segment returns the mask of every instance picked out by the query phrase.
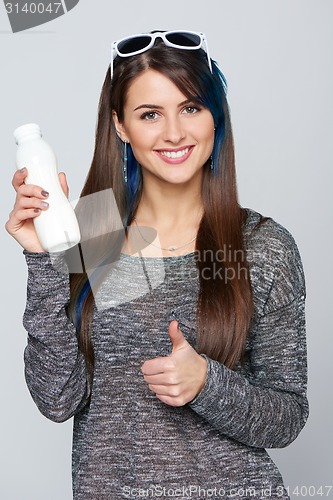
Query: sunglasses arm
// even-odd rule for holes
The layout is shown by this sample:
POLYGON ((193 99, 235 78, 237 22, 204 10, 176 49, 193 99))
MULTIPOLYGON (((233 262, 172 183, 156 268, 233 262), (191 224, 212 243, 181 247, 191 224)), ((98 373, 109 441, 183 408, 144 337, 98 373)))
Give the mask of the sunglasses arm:
POLYGON ((111 47, 111 57, 110 72, 110 76, 112 82, 113 74, 113 66, 114 60, 116 56, 116 52, 115 43, 113 43, 111 47))
POLYGON ((203 37, 203 43, 205 47, 205 51, 207 56, 208 63, 211 73, 213 74, 211 59, 209 54, 208 45, 204 36, 203 37))

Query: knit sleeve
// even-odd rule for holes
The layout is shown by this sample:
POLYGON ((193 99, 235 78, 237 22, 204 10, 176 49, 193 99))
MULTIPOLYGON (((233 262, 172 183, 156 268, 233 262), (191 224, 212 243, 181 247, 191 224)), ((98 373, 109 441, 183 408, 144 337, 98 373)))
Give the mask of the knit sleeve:
POLYGON ((28 334, 27 345, 24 352, 25 372, 26 382, 32 397, 37 406, 43 415, 56 422, 62 422, 68 419, 85 406, 88 400, 90 390, 84 357, 79 350, 75 327, 66 314, 66 307, 69 302, 69 286, 68 271, 60 253, 56 258, 47 253, 30 253, 24 250, 28 271, 26 308, 23 317, 23 324, 28 334))
POLYGON ((249 257, 255 308, 255 316, 247 340, 247 360, 241 369, 232 370, 220 363, 207 357, 208 369, 205 387, 189 405, 194 411, 225 435, 249 446, 264 448, 276 448, 288 446, 298 435, 307 420, 309 409, 306 395, 307 369, 305 327, 305 288, 303 270, 297 247, 292 237, 283 227, 271 221, 253 235, 249 243, 249 257))

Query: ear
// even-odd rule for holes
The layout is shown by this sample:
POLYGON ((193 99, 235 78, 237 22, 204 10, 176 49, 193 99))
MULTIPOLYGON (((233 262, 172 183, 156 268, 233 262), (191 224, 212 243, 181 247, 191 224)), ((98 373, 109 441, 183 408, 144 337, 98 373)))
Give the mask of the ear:
POLYGON ((129 142, 127 137, 126 134, 123 124, 119 121, 117 113, 114 111, 112 111, 112 115, 115 127, 117 134, 121 140, 125 142, 129 142))

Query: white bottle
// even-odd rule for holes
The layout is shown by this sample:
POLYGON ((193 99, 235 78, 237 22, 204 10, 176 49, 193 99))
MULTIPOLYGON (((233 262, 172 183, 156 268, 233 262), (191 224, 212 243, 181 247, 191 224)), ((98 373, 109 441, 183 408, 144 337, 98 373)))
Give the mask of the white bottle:
POLYGON ((48 199, 49 207, 41 212, 39 216, 33 219, 37 235, 44 250, 50 252, 60 252, 68 249, 79 243, 80 239, 80 231, 76 216, 74 211, 63 191, 59 181, 57 169, 57 162, 55 154, 47 142, 43 140, 40 128, 37 124, 30 123, 19 127, 14 131, 15 140, 18 145, 16 160, 17 170, 26 167, 28 170, 28 175, 25 180, 25 184, 34 184, 40 186, 49 193, 48 199))

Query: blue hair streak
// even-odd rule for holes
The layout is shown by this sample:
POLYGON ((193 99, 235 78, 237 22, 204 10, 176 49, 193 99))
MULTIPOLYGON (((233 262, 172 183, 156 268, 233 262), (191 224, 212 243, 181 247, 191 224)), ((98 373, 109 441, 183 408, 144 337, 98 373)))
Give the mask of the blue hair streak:
POLYGON ((128 176, 127 184, 129 207, 129 213, 131 213, 134 201, 135 201, 138 190, 140 177, 139 170, 139 165, 134 155, 129 143, 127 146, 127 178, 128 176))
POLYGON ((215 130, 214 144, 212 154, 212 175, 216 174, 218 170, 221 150, 225 137, 225 115, 223 107, 223 101, 227 104, 226 96, 227 90, 227 82, 223 74, 216 63, 212 59, 213 79, 211 78, 211 74, 205 73, 202 76, 201 101, 204 106, 209 109, 213 117, 215 130))
POLYGON ((79 293, 74 312, 74 319, 73 317, 75 327, 76 327, 77 332, 80 332, 81 326, 81 319, 83 306, 86 299, 91 289, 91 285, 89 279, 87 279, 79 293))

